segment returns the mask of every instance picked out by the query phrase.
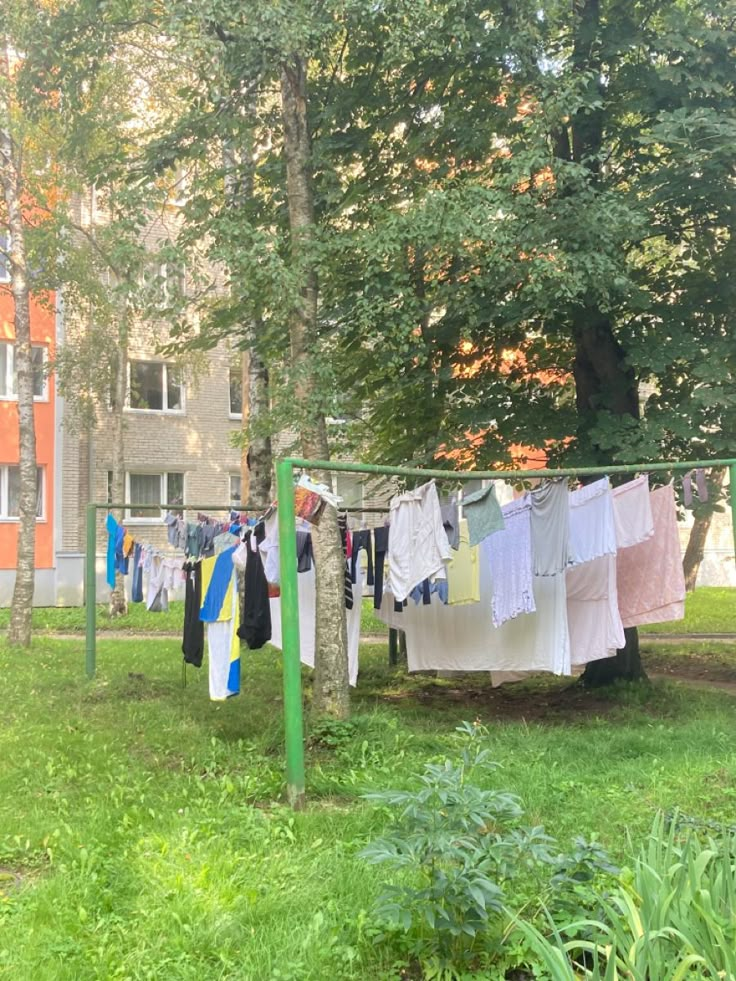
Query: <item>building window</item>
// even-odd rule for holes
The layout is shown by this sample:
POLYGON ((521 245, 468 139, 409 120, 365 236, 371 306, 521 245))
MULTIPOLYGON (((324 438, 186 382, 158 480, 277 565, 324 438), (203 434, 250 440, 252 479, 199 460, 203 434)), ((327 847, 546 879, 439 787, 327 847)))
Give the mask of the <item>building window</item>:
POLYGON ((240 473, 231 473, 229 477, 230 491, 230 502, 235 507, 240 507, 241 503, 241 492, 242 486, 240 473))
MULTIPOLYGON (((19 516, 20 478, 20 471, 18 466, 1 466, 0 471, 0 519, 7 520, 17 520, 19 516)), ((37 518, 44 518, 44 469, 38 466, 37 470, 36 511, 37 518)))
POLYGON ((362 508, 364 502, 363 491, 363 481, 360 476, 346 473, 335 473, 333 476, 333 485, 335 489, 335 493, 342 499, 340 503, 342 507, 349 508, 362 508))
POLYGON ((126 514, 127 519, 159 521, 162 516, 154 509, 142 505, 183 504, 184 498, 184 474, 180 472, 170 472, 166 473, 126 473, 126 499, 131 505, 126 514))
POLYGON ((183 412, 183 388, 180 369, 173 365, 159 362, 131 361, 129 365, 129 408, 137 411, 183 412))
POLYGON ((186 295, 186 274, 184 269, 180 264, 169 261, 154 261, 145 265, 141 279, 144 288, 155 309, 163 310, 169 306, 178 299, 186 295))
POLYGON ((242 418, 242 397, 243 393, 242 384, 242 367, 239 363, 238 365, 231 365, 229 371, 229 413, 232 418, 242 418))
MULTIPOLYGON (((15 350, 15 346, 12 342, 2 341, 0 345, 0 398, 11 399, 17 399, 17 378, 15 350)), ((44 401, 48 399, 46 364, 46 347, 41 345, 32 345, 32 352, 34 400, 44 401)))
POLYGON ((10 282, 10 236, 8 231, 0 231, 0 283, 6 283, 10 282))

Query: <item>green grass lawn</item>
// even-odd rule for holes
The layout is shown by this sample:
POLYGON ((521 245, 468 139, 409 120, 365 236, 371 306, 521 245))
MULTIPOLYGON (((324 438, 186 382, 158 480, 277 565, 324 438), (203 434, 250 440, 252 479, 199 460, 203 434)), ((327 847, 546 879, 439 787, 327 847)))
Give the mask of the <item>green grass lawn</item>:
POLYGON ((729 633, 736 634, 736 589, 727 587, 701 587, 686 596, 686 615, 684 620, 641 627, 642 633, 672 633, 676 634, 699 633, 729 633))
MULTIPOLYGON (((179 633, 183 627, 184 604, 180 601, 173 601, 165 613, 150 613, 143 604, 129 604, 126 616, 110 619, 107 605, 100 604, 97 608, 97 631, 102 632, 150 633, 159 634, 179 633)), ((33 609, 33 630, 48 633, 82 633, 85 629, 85 610, 81 607, 67 607, 61 608, 46 607, 33 609)), ((387 634, 387 627, 376 617, 371 598, 363 600, 361 631, 364 636, 387 634)), ((0 609, 0 630, 5 630, 9 621, 9 609, 0 609)))
MULTIPOLYGON (((682 621, 654 625, 642 628, 643 633, 736 633, 736 589, 724 587, 703 587, 688 595, 686 602, 686 618, 682 621)), ((110 620, 106 605, 98 605, 97 628, 100 632, 109 631, 137 633, 179 633, 183 623, 183 602, 172 602, 167 613, 149 613, 143 604, 129 604, 128 615, 110 620)), ((85 610, 79 607, 61 608, 38 608, 33 611, 34 630, 52 633, 70 633, 83 632, 85 628, 85 610)), ((364 636, 384 635, 388 630, 375 614, 371 599, 367 598, 363 600, 361 631, 364 636)), ((0 609, 0 631, 7 626, 10 612, 6 609, 0 609)))
POLYGON ((373 943, 365 925, 385 872, 360 861, 355 853, 385 825, 386 812, 359 797, 366 790, 409 785, 424 762, 453 753, 453 726, 477 718, 489 725, 491 754, 503 765, 494 782, 523 796, 529 823, 542 823, 566 845, 578 834, 596 833, 618 859, 626 858, 626 830, 643 835, 656 809, 679 807, 693 816, 732 822, 736 797, 736 701, 727 695, 681 688, 669 683, 590 694, 553 680, 492 691, 481 675, 443 681, 387 669, 385 647, 364 647, 353 721, 342 729, 336 750, 310 744, 307 755, 309 806, 297 815, 282 805, 283 777, 280 655, 270 648, 243 654, 243 695, 226 703, 208 702, 206 673, 190 669, 187 688, 182 687, 178 643, 160 639, 100 639, 97 681, 84 682, 82 642, 37 637, 31 654, 12 653, 0 645, 3 684, 0 745, 0 977, 20 981, 83 981, 87 979, 315 979, 378 979, 400 977, 391 955, 373 943))

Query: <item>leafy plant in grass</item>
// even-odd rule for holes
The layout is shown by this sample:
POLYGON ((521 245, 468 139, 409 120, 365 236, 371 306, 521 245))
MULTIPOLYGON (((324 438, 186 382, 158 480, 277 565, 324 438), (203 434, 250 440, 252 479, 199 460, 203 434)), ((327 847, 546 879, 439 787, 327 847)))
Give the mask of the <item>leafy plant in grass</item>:
POLYGON ((550 941, 529 923, 518 923, 521 931, 555 981, 572 981, 579 978, 626 978, 632 981, 669 981, 692 976, 736 979, 736 836, 731 831, 703 840, 691 829, 681 839, 677 821, 668 825, 661 814, 656 817, 650 835, 636 857, 633 870, 621 877, 618 888, 601 901, 602 921, 582 921, 554 931, 550 941), (593 933, 590 940, 568 939, 582 927, 593 933))
POLYGON ((416 790, 390 790, 363 795, 398 812, 390 833, 363 849, 360 856, 370 863, 383 863, 402 876, 405 881, 385 886, 373 911, 382 928, 376 939, 397 938, 408 954, 422 961, 426 976, 455 976, 455 970, 470 964, 489 947, 488 940, 495 933, 499 945, 505 913, 505 887, 527 867, 553 863, 551 840, 540 828, 524 829, 518 825, 523 813, 519 799, 514 794, 479 787, 473 780, 490 775, 497 767, 483 747, 484 727, 465 723, 459 729, 464 743, 459 761, 426 764, 416 790))

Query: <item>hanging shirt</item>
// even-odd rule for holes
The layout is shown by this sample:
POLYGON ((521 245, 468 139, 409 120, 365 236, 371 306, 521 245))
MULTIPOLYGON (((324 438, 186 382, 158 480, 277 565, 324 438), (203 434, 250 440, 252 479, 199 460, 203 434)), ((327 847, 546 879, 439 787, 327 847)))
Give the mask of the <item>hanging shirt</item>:
POLYGON ((494 487, 491 483, 489 486, 481 489, 463 498, 463 513, 468 522, 469 536, 469 545, 474 546, 479 544, 490 535, 503 529, 504 521, 500 506, 497 500, 494 487))
POLYGON ((178 542, 177 517, 169 511, 165 514, 164 521, 167 527, 167 538, 168 542, 172 547, 176 547, 178 542))
POLYGON ((532 571, 535 576, 553 576, 562 572, 570 565, 569 544, 569 506, 567 480, 558 478, 545 482, 530 492, 531 508, 532 557, 532 571))
POLYGON ((431 481, 416 489, 394 497, 390 502, 391 520, 391 532, 388 545, 388 587, 396 601, 403 602, 414 587, 426 579, 446 579, 446 564, 452 555, 443 524, 435 482, 431 481))
MULTIPOLYGON (((315 660, 316 620, 316 585, 315 566, 308 571, 297 576, 298 588, 300 653, 301 663, 313 668, 315 660)), ((357 683, 361 616, 362 607, 360 603, 355 603, 352 609, 346 610, 348 649, 348 666, 349 684, 354 687, 357 683)), ((272 630, 271 644, 281 651, 282 647, 281 597, 271 597, 270 602, 272 630)), ((358 565, 355 587, 356 597, 362 594, 362 569, 358 565)))
POLYGON ((443 525, 447 534, 449 545, 454 550, 458 550, 460 546, 459 529, 459 512, 457 500, 454 497, 450 502, 441 506, 441 510, 443 525))
POLYGON ((151 554, 150 561, 146 608, 151 612, 164 612, 168 610, 168 594, 165 584, 165 571, 163 559, 160 555, 151 554))
POLYGON ((615 555, 617 548, 613 500, 609 479, 605 478, 577 489, 569 493, 569 547, 571 563, 574 566, 589 562, 604 555, 615 555))
POLYGON ((625 549, 644 542, 654 534, 654 523, 649 488, 649 478, 646 474, 614 488, 612 492, 617 549, 625 549))
POLYGON ((115 588, 116 564, 116 545, 118 528, 118 524, 112 513, 108 513, 106 520, 106 529, 108 533, 108 541, 106 557, 106 581, 111 590, 115 588))
POLYGON ((470 547, 468 523, 466 519, 462 519, 459 523, 458 532, 458 547, 456 552, 452 557, 447 568, 447 602, 453 605, 462 605, 479 602, 480 598, 480 585, 479 552, 478 547, 470 547))
POLYGON ((278 526, 278 517, 276 511, 265 522, 265 537, 259 548, 263 561, 267 581, 272 584, 278 584, 280 580, 279 555, 278 526))
POLYGON ((652 536, 640 544, 622 549, 617 555, 617 581, 619 606, 624 627, 630 627, 682 619, 685 611, 685 586, 673 484, 651 491, 650 500, 654 531, 652 536))
POLYGON ((531 512, 531 503, 528 495, 506 505, 502 509, 505 527, 489 540, 487 552, 491 582, 491 619, 494 626, 499 627, 507 621, 523 614, 532 613, 536 610, 532 577, 531 512))
POLYGON ((187 522, 186 527, 186 543, 185 550, 188 557, 195 559, 200 557, 200 553, 202 541, 201 526, 197 523, 187 522))

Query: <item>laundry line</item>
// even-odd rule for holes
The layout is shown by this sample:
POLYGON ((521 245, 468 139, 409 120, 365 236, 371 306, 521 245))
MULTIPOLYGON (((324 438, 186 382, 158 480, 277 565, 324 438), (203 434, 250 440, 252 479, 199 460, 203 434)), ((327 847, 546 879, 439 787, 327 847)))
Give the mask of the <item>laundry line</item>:
POLYGON ((311 460, 299 457, 287 457, 276 463, 277 491, 279 500, 278 521, 281 564, 281 611, 287 796, 291 805, 298 808, 304 804, 305 792, 304 743, 300 648, 299 602, 296 566, 286 557, 293 556, 296 547, 294 482, 295 471, 320 471, 384 476, 463 484, 472 481, 508 481, 516 483, 529 479, 551 479, 557 477, 608 476, 616 474, 639 474, 677 472, 728 466, 730 473, 730 495, 735 551, 736 547, 736 458, 725 459, 650 463, 642 462, 620 465, 505 471, 501 470, 456 472, 444 470, 400 467, 344 461, 311 460))

